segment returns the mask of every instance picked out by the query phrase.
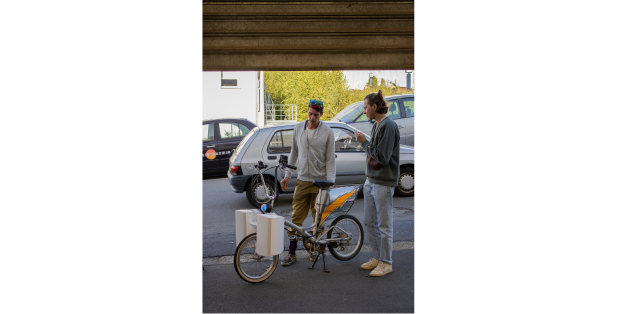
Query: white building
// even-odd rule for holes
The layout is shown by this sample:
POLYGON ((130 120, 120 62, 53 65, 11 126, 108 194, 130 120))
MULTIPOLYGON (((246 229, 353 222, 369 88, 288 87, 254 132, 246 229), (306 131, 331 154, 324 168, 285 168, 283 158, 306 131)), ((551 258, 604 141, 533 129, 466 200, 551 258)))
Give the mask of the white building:
POLYGON ((264 125, 265 119, 264 92, 263 87, 263 71, 224 72, 218 71, 216 72, 203 72, 203 120, 223 118, 244 118, 260 126, 264 125))

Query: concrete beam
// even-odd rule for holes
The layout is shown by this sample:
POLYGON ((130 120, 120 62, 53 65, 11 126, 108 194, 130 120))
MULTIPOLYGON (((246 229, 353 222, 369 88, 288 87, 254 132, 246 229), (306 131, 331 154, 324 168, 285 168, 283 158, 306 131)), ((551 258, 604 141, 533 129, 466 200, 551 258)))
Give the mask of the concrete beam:
POLYGON ((203 1, 203 16, 219 16, 242 15, 252 16, 271 15, 303 15, 301 16, 316 15, 326 16, 333 15, 352 15, 361 16, 392 15, 407 14, 414 15, 414 10, 413 1, 298 1, 294 2, 284 1, 263 1, 259 2, 251 1, 227 1, 209 2, 203 1))
POLYGON ((349 69, 414 69, 413 55, 414 47, 414 1, 300 1, 296 2, 280 1, 233 1, 203 2, 203 71, 232 70, 326 70, 349 69))
POLYGON ((297 52, 271 51, 263 53, 218 53, 214 52, 203 55, 203 71, 235 71, 252 70, 275 71, 328 70, 359 70, 388 69, 401 70, 414 68, 414 50, 393 52, 380 50, 370 50, 368 51, 311 53, 297 52))

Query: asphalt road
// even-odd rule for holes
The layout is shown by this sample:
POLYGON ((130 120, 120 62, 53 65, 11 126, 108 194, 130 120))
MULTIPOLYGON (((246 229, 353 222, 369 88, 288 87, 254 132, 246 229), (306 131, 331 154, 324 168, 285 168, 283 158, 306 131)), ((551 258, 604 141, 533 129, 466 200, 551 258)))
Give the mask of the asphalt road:
MULTIPOLYGON (((307 269, 312 265, 300 245, 298 249, 298 262, 285 268, 279 265, 273 275, 262 283, 252 284, 243 281, 236 273, 232 263, 235 247, 235 209, 252 209, 244 194, 234 193, 231 189, 226 176, 203 179, 203 313, 393 313, 414 313, 414 198, 394 197, 394 235, 393 272, 383 277, 367 277, 370 271, 359 269, 360 265, 373 257, 365 238, 363 250, 353 260, 342 262, 327 254, 326 263, 329 273, 322 272, 322 260, 318 261, 313 270, 307 269)), ((276 211, 290 221, 291 215, 292 195, 280 195, 274 206, 276 211)), ((349 213, 359 219, 363 224, 363 195, 359 194, 349 213)), ((311 216, 302 225, 307 226, 311 225, 311 216)))
POLYGON ((262 283, 252 284, 244 281, 238 277, 232 265, 220 265, 206 266, 203 272, 203 313, 414 313, 414 249, 393 251, 393 272, 381 277, 367 277, 370 271, 358 268, 361 264, 373 257, 371 252, 363 252, 350 261, 342 262, 330 256, 325 260, 330 273, 323 272, 320 260, 313 269, 307 269, 313 264, 307 259, 302 259, 288 267, 278 266, 272 276, 262 283))
MULTIPOLYGON (((235 245, 235 209, 251 209, 252 207, 247 200, 245 194, 234 193, 230 187, 226 176, 210 178, 203 180, 203 257, 234 255, 235 245)), ((394 241, 414 241, 414 197, 400 197, 394 196, 394 241)), ((291 208, 293 194, 280 195, 273 208, 288 220, 291 220, 292 206, 291 208)), ((361 192, 348 214, 355 216, 363 225, 363 208, 364 200, 361 192)), ((309 215, 302 225, 309 227, 312 223, 312 219, 309 215)))

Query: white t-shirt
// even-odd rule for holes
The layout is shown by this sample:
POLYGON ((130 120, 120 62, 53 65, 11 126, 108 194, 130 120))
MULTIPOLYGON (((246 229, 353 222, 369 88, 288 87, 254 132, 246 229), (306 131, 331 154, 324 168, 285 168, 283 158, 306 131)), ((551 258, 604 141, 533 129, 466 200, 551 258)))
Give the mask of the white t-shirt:
POLYGON ((306 132, 308 143, 310 143, 310 142, 314 136, 316 129, 312 130, 308 128, 305 130, 306 132))

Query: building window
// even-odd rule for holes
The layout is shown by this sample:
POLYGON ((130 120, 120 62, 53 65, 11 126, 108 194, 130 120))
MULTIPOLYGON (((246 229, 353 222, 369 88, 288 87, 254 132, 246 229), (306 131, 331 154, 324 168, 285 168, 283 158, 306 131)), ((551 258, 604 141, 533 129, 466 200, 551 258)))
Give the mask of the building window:
POLYGON ((229 86, 230 87, 236 87, 237 85, 237 79, 221 79, 221 87, 229 86))

